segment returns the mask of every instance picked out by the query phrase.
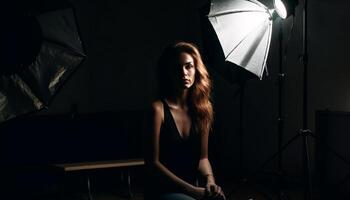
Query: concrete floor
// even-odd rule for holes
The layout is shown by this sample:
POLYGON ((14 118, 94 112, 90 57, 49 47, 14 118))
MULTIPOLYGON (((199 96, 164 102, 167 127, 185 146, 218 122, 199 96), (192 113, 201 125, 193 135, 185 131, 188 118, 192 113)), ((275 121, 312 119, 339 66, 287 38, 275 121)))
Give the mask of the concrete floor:
MULTIPOLYGON (((249 182, 237 184, 238 183, 227 182, 221 185, 227 197, 227 200, 302 200, 304 195, 304 194, 301 188, 296 188, 292 187, 283 189, 283 192, 279 192, 278 189, 272 187, 268 184, 261 184, 249 183, 249 182), (280 193, 283 196, 279 196, 280 193)), ((92 196, 93 200, 125 200, 129 199, 134 200, 143 200, 143 193, 141 187, 137 186, 138 187, 132 189, 134 194, 132 198, 126 197, 125 192, 117 192, 118 188, 114 191, 110 188, 106 190, 95 191, 92 196)), ((69 200, 89 200, 87 193, 83 194, 82 193, 74 195, 73 198, 69 198, 69 200)), ((318 195, 314 195, 314 200, 320 199, 318 195)))
MULTIPOLYGON (((56 183, 60 180, 62 184, 62 179, 53 179, 50 186, 50 179, 41 177, 40 186, 33 186, 33 181, 29 181, 29 178, 27 183, 23 183, 19 190, 15 190, 10 192, 11 197, 4 199, 18 200, 16 199, 37 200, 89 200, 86 174, 81 173, 66 177, 63 181, 64 185, 64 198, 62 198, 61 187, 56 183)), ((303 200, 303 189, 301 185, 297 183, 289 184, 283 184, 283 188, 282 192, 286 198, 279 198, 280 193, 278 188, 281 184, 277 184, 275 180, 246 181, 237 181, 237 178, 224 181, 218 181, 225 193, 228 200, 303 200)), ((117 171, 105 171, 101 172, 97 172, 91 176, 91 192, 93 200, 124 200, 128 199, 135 200, 143 200, 143 185, 140 171, 139 175, 136 171, 131 179, 133 196, 132 198, 127 198, 127 188, 125 182, 120 181, 120 173, 117 171)), ((321 199, 317 192, 314 192, 314 200, 318 200, 321 199)), ((36 176, 32 178, 37 178, 36 176)))

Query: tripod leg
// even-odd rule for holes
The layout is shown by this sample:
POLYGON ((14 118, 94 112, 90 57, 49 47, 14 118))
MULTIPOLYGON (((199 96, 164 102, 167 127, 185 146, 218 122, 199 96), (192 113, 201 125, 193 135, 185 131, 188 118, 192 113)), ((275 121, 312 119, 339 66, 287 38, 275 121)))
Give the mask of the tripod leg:
MULTIPOLYGON (((269 163, 275 158, 283 152, 289 145, 290 144, 300 136, 300 134, 297 134, 291 138, 287 143, 280 148, 280 151, 279 151, 271 156, 270 158, 265 161, 259 169, 255 172, 254 172, 252 176, 254 177, 255 176, 269 163)), ((228 198, 232 196, 233 194, 238 188, 235 188, 237 189, 231 191, 228 195, 228 198)), ((283 196, 285 197, 284 194, 283 196)), ((269 199, 268 197, 267 199, 269 199)))
POLYGON ((306 134, 301 134, 303 135, 304 157, 304 171, 306 180, 305 181, 305 194, 304 199, 307 200, 311 200, 313 199, 312 192, 313 190, 312 185, 311 164, 309 152, 308 137, 308 135, 306 134))
POLYGON ((281 147, 280 151, 279 151, 274 154, 262 164, 262 166, 253 174, 256 175, 258 173, 269 163, 275 158, 281 154, 289 145, 290 144, 300 136, 298 133, 297 135, 296 135, 292 138, 284 145, 281 147))
MULTIPOLYGON (((345 163, 350 166, 350 161, 348 161, 345 157, 340 154, 329 145, 326 143, 321 141, 320 144, 324 146, 331 152, 345 163)), ((311 133, 310 135, 317 140, 318 139, 320 139, 317 136, 311 133)))

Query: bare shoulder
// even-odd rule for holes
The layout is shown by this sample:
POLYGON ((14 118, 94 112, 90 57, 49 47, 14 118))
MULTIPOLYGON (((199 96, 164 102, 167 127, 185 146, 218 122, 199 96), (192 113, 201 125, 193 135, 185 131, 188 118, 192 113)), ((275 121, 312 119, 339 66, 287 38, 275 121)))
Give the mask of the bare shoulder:
POLYGON ((152 103, 152 107, 153 115, 157 117, 160 117, 162 120, 164 117, 164 109, 163 104, 161 100, 157 100, 152 103))
POLYGON ((161 111, 163 110, 163 104, 161 100, 157 100, 153 102, 152 103, 152 107, 154 110, 161 111))

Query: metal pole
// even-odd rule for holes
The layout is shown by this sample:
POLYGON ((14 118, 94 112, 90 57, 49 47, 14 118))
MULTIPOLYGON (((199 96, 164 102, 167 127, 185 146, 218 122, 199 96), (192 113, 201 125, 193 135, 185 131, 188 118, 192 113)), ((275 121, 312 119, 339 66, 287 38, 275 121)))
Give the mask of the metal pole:
POLYGON ((283 95, 284 81, 285 75, 283 72, 283 65, 282 67, 283 61, 282 53, 283 51, 283 35, 282 26, 283 24, 281 19, 279 22, 279 65, 278 84, 278 89, 279 93, 278 100, 278 152, 281 152, 278 156, 278 170, 280 174, 283 170, 282 167, 282 150, 283 130, 284 120, 283 113, 282 108, 283 110, 283 95))
POLYGON ((280 18, 279 21, 279 63, 278 84, 278 135, 278 171, 277 171, 279 178, 278 195, 278 199, 282 200, 287 199, 286 195, 285 194, 282 190, 283 180, 284 182, 283 158, 283 144, 282 146, 283 141, 284 119, 283 113, 284 101, 284 91, 285 75, 283 72, 283 22, 280 18))
POLYGON ((303 113, 302 128, 301 132, 303 139, 303 157, 305 178, 306 178, 305 183, 305 194, 304 199, 309 200, 313 199, 312 194, 312 189, 311 164, 309 150, 308 135, 312 134, 311 133, 311 132, 308 128, 308 83, 307 79, 308 75, 308 63, 307 40, 307 0, 304 0, 303 13, 303 30, 302 35, 303 41, 303 45, 301 61, 303 65, 303 113))
MULTIPOLYGON (((243 142, 243 111, 244 101, 244 97, 245 81, 242 81, 240 85, 240 103, 239 114, 240 118, 239 129, 239 142, 240 140, 239 149, 240 153, 239 158, 239 166, 241 171, 244 170, 243 162, 244 160, 243 153, 244 155, 243 142)), ((244 177, 243 179, 245 179, 244 177)))

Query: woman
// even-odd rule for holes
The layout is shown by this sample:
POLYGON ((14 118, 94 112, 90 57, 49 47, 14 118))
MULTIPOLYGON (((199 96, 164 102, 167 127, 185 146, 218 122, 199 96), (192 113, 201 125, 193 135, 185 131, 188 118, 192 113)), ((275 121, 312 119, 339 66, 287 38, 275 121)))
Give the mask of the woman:
POLYGON ((146 180, 146 190, 145 197, 151 199, 226 199, 220 187, 216 185, 211 166, 208 157, 208 138, 213 118, 213 112, 210 100, 211 84, 208 73, 196 46, 190 43, 183 42, 179 42, 167 47, 160 58, 158 65, 159 95, 159 99, 152 104, 152 110, 147 118, 152 120, 147 125, 146 131, 148 140, 147 148, 146 163, 148 171, 148 180, 146 180), (198 170, 205 179, 205 187, 196 186, 196 179, 198 170))

